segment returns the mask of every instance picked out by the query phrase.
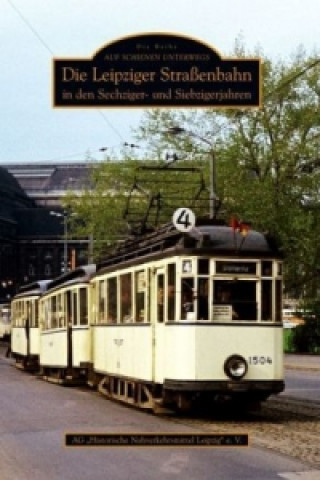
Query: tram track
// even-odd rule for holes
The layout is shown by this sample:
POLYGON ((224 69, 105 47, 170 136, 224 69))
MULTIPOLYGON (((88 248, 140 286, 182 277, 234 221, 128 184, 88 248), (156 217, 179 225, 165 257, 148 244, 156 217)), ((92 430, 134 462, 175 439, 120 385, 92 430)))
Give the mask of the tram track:
POLYGON ((221 411, 214 414, 203 414, 195 416, 181 416, 168 419, 171 421, 195 428, 201 432, 225 434, 242 433, 249 435, 249 445, 274 451, 280 454, 288 456, 304 462, 313 467, 320 468, 320 402, 299 399, 283 396, 270 399, 262 405, 261 410, 257 411, 236 414, 226 410, 221 411))

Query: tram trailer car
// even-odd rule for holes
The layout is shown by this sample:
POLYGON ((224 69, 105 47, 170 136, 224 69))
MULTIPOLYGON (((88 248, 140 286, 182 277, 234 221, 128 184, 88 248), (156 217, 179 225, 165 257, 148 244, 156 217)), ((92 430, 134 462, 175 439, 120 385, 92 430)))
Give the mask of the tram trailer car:
POLYGON ((39 366, 40 341, 39 314, 38 304, 40 296, 46 289, 51 280, 41 280, 21 287, 17 295, 12 299, 11 306, 12 327, 11 340, 11 355, 15 360, 16 367, 31 371, 37 371, 39 366))
POLYGON ((10 339, 11 331, 11 313, 10 304, 5 303, 7 304, 1 304, 0 307, 0 340, 6 340, 10 339))
POLYGON ((180 232, 171 225, 137 240, 126 243, 112 256, 99 265, 91 280, 92 365, 89 371, 89 384, 95 386, 105 395, 140 407, 153 409, 170 408, 187 409, 195 403, 208 402, 223 398, 245 402, 260 402, 284 390, 283 352, 281 308, 282 302, 282 259, 275 245, 264 235, 252 230, 245 236, 230 227, 206 223, 198 226, 187 233, 180 232))
POLYGON ((96 270, 95 265, 87 265, 66 273, 51 282, 39 300, 40 320, 40 374, 44 379, 61 384, 73 385, 87 382, 88 366, 91 365, 92 351, 91 332, 89 318, 89 283, 90 277, 96 270))

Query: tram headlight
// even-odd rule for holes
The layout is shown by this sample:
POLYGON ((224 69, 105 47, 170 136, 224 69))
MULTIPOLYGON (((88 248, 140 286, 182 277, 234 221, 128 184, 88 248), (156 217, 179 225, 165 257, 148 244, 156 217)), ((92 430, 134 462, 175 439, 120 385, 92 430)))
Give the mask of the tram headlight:
POLYGON ((229 357, 228 357, 224 364, 224 370, 227 376, 234 380, 238 380, 244 377, 244 376, 247 372, 248 366, 246 361, 242 356, 238 355, 233 355, 229 357))

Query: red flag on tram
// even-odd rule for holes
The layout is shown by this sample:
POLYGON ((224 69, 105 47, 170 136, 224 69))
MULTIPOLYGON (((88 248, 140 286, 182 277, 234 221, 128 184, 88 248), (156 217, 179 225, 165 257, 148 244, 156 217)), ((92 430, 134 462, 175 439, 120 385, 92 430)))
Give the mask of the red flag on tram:
POLYGON ((230 222, 230 226, 234 231, 238 231, 240 224, 236 217, 231 217, 230 222))
POLYGON ((230 223, 230 227, 236 232, 239 232, 241 235, 246 236, 248 233, 250 229, 250 225, 248 223, 239 221, 236 217, 231 217, 230 223))

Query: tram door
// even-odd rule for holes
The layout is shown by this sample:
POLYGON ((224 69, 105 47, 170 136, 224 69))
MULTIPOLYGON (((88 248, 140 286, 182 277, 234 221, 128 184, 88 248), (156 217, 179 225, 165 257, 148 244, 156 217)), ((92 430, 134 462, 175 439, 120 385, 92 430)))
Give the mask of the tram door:
POLYGON ((68 368, 72 368, 72 335, 73 315, 72 294, 69 290, 65 294, 66 309, 67 315, 66 315, 67 343, 67 366, 68 368))
POLYGON ((158 381, 162 378, 163 372, 163 364, 162 360, 164 343, 165 300, 165 272, 164 267, 156 270, 153 283, 152 302, 151 306, 152 312, 151 316, 152 320, 152 375, 154 381, 158 381))

